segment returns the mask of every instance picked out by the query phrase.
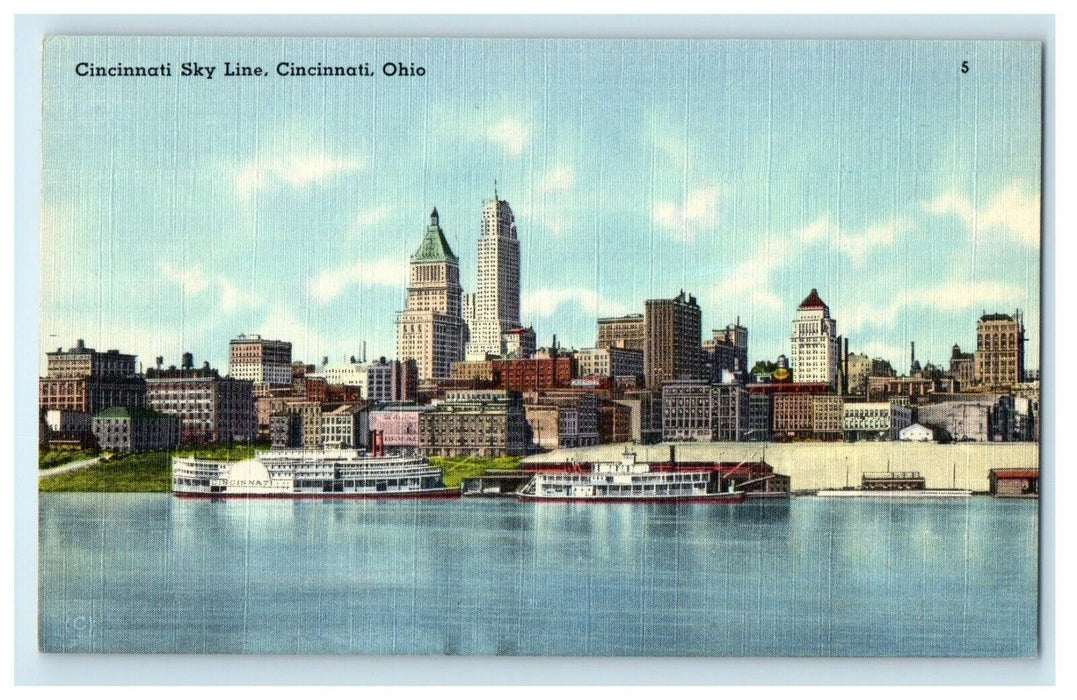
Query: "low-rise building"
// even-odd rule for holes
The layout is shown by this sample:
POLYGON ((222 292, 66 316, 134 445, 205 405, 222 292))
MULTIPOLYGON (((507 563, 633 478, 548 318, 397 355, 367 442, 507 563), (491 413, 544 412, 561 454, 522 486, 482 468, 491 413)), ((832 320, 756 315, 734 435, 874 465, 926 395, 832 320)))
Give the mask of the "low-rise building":
POLYGON ((912 424, 912 413, 910 408, 893 402, 868 402, 864 403, 846 403, 843 408, 843 428, 846 441, 883 441, 898 440, 900 431, 912 424))
POLYGON ((843 414, 844 400, 841 396, 833 395, 815 395, 812 402, 813 422, 813 438, 819 440, 841 440, 843 436, 843 414))
POLYGON ((45 412, 45 421, 50 431, 61 433, 91 432, 92 428, 92 416, 82 412, 54 409, 50 409, 45 412))
POLYGON ((611 347, 607 348, 589 348, 577 351, 575 355, 577 366, 577 376, 582 377, 638 377, 642 378, 644 370, 642 351, 623 348, 611 347))
POLYGON ((918 422, 931 428, 942 429, 949 440, 960 442, 968 441, 977 442, 985 442, 991 439, 991 431, 995 417, 994 400, 986 398, 982 400, 946 401, 934 404, 920 406, 917 410, 918 422))
POLYGON ((560 449, 593 446, 599 444, 600 432, 600 422, 599 399, 595 394, 582 393, 573 395, 553 396, 539 396, 525 403, 525 412, 534 444, 543 449, 560 449))
POLYGON ((897 398, 904 398, 913 403, 923 403, 933 400, 932 395, 953 393, 957 391, 957 380, 952 377, 906 377, 868 377, 868 384, 867 401, 872 402, 883 402, 897 398))
POLYGON ((348 403, 337 405, 322 405, 322 444, 325 449, 352 449, 369 447, 369 410, 365 404, 348 403))
POLYGON ((521 394, 515 391, 497 390, 460 390, 447 392, 446 398, 431 410, 419 413, 419 451, 429 456, 515 456, 527 453, 531 445, 531 437, 521 394))
POLYGON ((712 384, 708 381, 694 380, 675 380, 662 384, 662 440, 667 441, 738 441, 748 432, 748 394, 740 384, 712 384))
POLYGON ((86 347, 83 340, 79 339, 73 348, 46 353, 47 363, 47 375, 39 380, 39 404, 42 409, 72 411, 93 415, 111 407, 145 407, 146 386, 143 378, 136 373, 135 355, 121 353, 115 349, 102 352, 86 347))
POLYGON ((383 437, 385 447, 398 449, 407 451, 418 450, 420 443, 420 423, 419 418, 421 414, 435 410, 434 406, 424 405, 420 406, 412 405, 386 405, 371 411, 369 421, 371 431, 380 432, 383 437))
POLYGON ((42 411, 40 443, 50 448, 71 449, 88 449, 96 446, 96 440, 92 431, 92 416, 84 412, 55 409, 42 411))
POLYGON ((200 368, 193 368, 191 355, 186 352, 182 368, 150 369, 146 372, 146 400, 149 408, 179 418, 181 443, 228 442, 247 442, 257 437, 257 421, 252 381, 221 377, 216 369, 210 368, 208 362, 200 368))
POLYGON ((193 367, 191 353, 184 353, 183 366, 178 369, 174 366, 166 369, 147 369, 145 375, 146 406, 180 419, 180 442, 185 444, 200 443, 242 443, 254 439, 257 434, 257 419, 255 414, 253 385, 250 380, 223 377, 207 363, 198 368, 193 367))
POLYGON ((516 327, 502 333, 502 356, 508 359, 529 359, 534 355, 537 343, 533 327, 516 327))
POLYGON ((665 382, 661 387, 662 407, 662 438, 663 442, 686 441, 712 442, 714 409, 712 386, 709 382, 702 380, 674 380, 665 382))
POLYGON ((122 407, 115 407, 104 410, 92 418, 92 431, 101 450, 126 453, 156 450, 166 450, 174 448, 179 443, 180 421, 176 417, 145 409, 122 407))
POLYGON ((749 393, 748 400, 748 428, 743 439, 753 442, 765 442, 770 441, 773 422, 773 394, 749 393))
POLYGON ((934 431, 930 428, 918 423, 913 424, 899 431, 899 440, 907 442, 933 442, 935 438, 934 431))

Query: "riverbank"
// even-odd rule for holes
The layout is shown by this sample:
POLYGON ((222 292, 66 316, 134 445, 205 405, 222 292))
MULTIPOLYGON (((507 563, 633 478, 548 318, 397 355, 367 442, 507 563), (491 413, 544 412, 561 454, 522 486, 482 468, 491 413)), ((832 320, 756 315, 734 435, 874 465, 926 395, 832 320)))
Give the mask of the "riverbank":
MULTIPOLYGON (((923 475, 928 489, 958 488, 987 493, 989 486, 988 474, 991 469, 1034 468, 1039 466, 1039 445, 1035 443, 962 443, 944 444, 903 442, 817 443, 727 443, 684 443, 631 446, 640 462, 664 462, 670 459, 671 451, 677 461, 739 462, 765 460, 776 472, 790 476, 792 491, 810 491, 860 485, 862 475, 867 472, 916 471, 923 475)), ((524 465, 570 461, 614 461, 627 449, 625 443, 569 450, 559 450, 526 458, 524 465)))
MULTIPOLYGON (((174 452, 164 451, 115 456, 75 471, 42 477, 39 481, 39 492, 66 492, 171 493, 171 460, 173 456, 196 456, 213 459, 239 460, 253 457, 256 451, 267 450, 268 446, 251 446, 224 447, 212 446, 180 449, 174 452)), ((478 457, 431 457, 431 464, 443 470, 446 486, 456 489, 465 478, 480 475, 491 469, 503 470, 517 468, 521 462, 519 457, 482 458, 478 457)))
POLYGON ((156 451, 127 455, 117 455, 103 458, 97 463, 79 470, 45 477, 39 479, 39 492, 66 492, 171 493, 171 460, 173 456, 197 456, 215 459, 239 460, 252 457, 257 450, 269 449, 267 445, 255 446, 206 446, 186 448, 174 451, 156 451))

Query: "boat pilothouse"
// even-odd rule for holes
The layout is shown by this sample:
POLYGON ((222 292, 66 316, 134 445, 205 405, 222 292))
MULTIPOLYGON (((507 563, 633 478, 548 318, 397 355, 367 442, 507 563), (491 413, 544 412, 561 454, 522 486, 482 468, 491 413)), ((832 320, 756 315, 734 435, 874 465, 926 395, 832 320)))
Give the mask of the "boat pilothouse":
POLYGON ((177 496, 206 497, 333 497, 373 498, 457 496, 460 490, 445 487, 441 471, 431 465, 424 456, 386 455, 378 450, 373 453, 356 450, 306 450, 288 449, 260 452, 253 459, 231 462, 190 457, 173 457, 173 491, 177 496))
POLYGON ((731 487, 723 492, 720 469, 675 469, 653 470, 650 464, 637 462, 635 453, 626 451, 618 462, 600 462, 566 471, 535 473, 529 481, 516 492, 519 500, 634 502, 742 502, 746 494, 731 487))

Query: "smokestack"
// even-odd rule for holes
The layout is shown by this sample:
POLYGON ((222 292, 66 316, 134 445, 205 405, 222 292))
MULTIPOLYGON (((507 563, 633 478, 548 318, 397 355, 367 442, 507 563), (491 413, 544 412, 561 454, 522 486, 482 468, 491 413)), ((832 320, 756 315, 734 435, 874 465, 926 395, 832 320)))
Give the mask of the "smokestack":
POLYGON ((846 336, 843 340, 844 347, 843 360, 842 387, 842 396, 848 395, 848 375, 849 371, 848 364, 849 356, 848 339, 846 336))
POLYGON ((365 340, 363 340, 361 348, 361 358, 362 356, 361 362, 365 364, 367 361, 367 344, 365 340))
POLYGON ((915 342, 910 340, 910 374, 915 363, 915 342))

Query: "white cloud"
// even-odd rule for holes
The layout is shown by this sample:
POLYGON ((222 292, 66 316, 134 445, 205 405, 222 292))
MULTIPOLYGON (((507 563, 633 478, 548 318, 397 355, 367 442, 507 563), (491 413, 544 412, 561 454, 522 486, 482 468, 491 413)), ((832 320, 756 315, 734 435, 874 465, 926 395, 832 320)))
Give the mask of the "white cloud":
POLYGON ((713 225, 717 224, 719 190, 714 185, 695 189, 688 192, 682 204, 665 200, 655 202, 652 211, 652 221, 658 226, 669 230, 686 242, 694 240, 697 229, 705 225, 713 225))
POLYGON ((939 215, 950 214, 956 215, 974 235, 990 232, 1002 233, 1025 245, 1036 246, 1040 245, 1040 197, 1035 193, 1029 192, 1017 183, 997 192, 982 208, 977 209, 968 197, 952 191, 923 203, 921 208, 926 212, 939 215))
POLYGON ((880 247, 890 247, 898 233, 909 226, 904 219, 895 219, 855 231, 843 230, 829 223, 829 217, 825 215, 808 224, 787 234, 780 235, 769 233, 761 238, 752 256, 738 264, 733 270, 714 284, 710 291, 710 301, 727 309, 730 305, 740 308, 748 308, 768 312, 788 311, 788 300, 771 291, 771 279, 776 272, 798 258, 788 255, 789 242, 807 247, 819 243, 828 243, 846 255, 856 264, 862 263, 869 252, 880 247))
POLYGON ((867 327, 891 328, 896 324, 899 314, 906 309, 922 309, 948 313, 965 313, 970 311, 1008 309, 1016 299, 1023 298, 1024 291, 1016 285, 994 282, 954 280, 929 287, 911 288, 897 293, 889 305, 882 307, 861 306, 843 309, 840 321, 847 330, 854 331, 867 327))
POLYGON ((524 318, 547 318, 553 315, 561 305, 575 303, 587 314, 597 316, 613 316, 628 313, 628 306, 604 296, 592 289, 580 287, 554 288, 546 287, 530 292, 523 298, 521 312, 524 318))
POLYGON ((245 309, 256 308, 261 304, 261 300, 253 294, 236 286, 232 281, 221 276, 217 281, 221 293, 220 304, 221 311, 228 313, 245 309))
POLYGON ((312 154, 308 155, 292 154, 287 156, 259 158, 238 168, 235 178, 235 184, 240 197, 245 201, 249 201, 258 190, 272 184, 281 184, 295 188, 321 184, 333 176, 360 170, 364 165, 356 158, 336 158, 323 154, 312 154))
POLYGON ((294 314, 291 310, 279 307, 274 307, 269 309, 260 327, 255 331, 265 338, 282 339, 292 342, 293 348, 293 359, 313 363, 328 354, 329 343, 324 335, 310 328, 308 324, 294 314))
POLYGON ((735 269, 716 283, 711 290, 711 302, 728 309, 728 302, 732 300, 736 306, 746 306, 750 305, 765 311, 780 311, 784 306, 784 301, 769 289, 770 278, 773 272, 787 262, 783 256, 766 246, 761 246, 753 256, 737 265, 735 269))
POLYGON ((308 282, 308 294, 319 303, 327 303, 337 298, 351 285, 406 287, 408 279, 408 265, 406 261, 392 258, 377 260, 364 260, 351 265, 326 270, 308 282))
POLYGON ((189 296, 196 296, 207 290, 211 284, 210 280, 203 272, 200 265, 183 268, 175 266, 165 261, 160 261, 157 268, 165 280, 179 285, 184 295, 189 296))
POLYGON ((386 220, 393 210, 392 205, 385 204, 359 211, 356 217, 356 222, 360 227, 374 226, 386 220))
POLYGON ((851 231, 830 225, 828 216, 823 216, 795 233, 793 237, 807 244, 825 242, 849 257, 856 266, 863 263, 868 253, 877 248, 887 248, 892 246, 898 234, 909 229, 909 222, 903 218, 896 218, 856 231, 851 231))
POLYGON ((547 173, 539 185, 539 190, 543 192, 548 192, 573 188, 576 184, 575 171, 565 166, 559 165, 547 173))
POLYGON ((488 129, 486 134, 489 139, 503 148, 511 155, 516 156, 522 154, 530 142, 531 135, 529 127, 517 120, 509 118, 501 121, 493 125, 488 129))
POLYGON ((198 297, 216 287, 219 291, 219 307, 222 312, 229 313, 261 306, 261 300, 253 294, 240 288, 230 279, 222 275, 212 278, 206 275, 198 265, 183 268, 162 261, 157 264, 163 279, 179 285, 185 297, 198 297))

